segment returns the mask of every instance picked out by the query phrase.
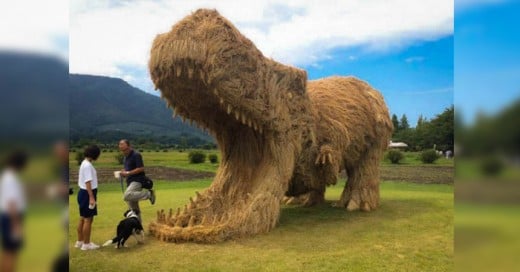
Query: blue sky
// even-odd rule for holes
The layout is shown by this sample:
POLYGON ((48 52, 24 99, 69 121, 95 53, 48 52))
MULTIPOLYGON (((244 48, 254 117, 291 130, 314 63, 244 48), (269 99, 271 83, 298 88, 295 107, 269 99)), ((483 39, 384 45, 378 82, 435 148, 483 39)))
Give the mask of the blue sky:
POLYGON ((480 112, 491 114, 497 113, 513 101, 520 98, 520 1, 509 1, 504 3, 495 5, 479 5, 467 8, 456 9, 455 26, 455 104, 457 112, 462 113, 464 120, 468 123, 473 122, 476 114, 480 112))
POLYGON ((333 75, 352 75, 366 81, 383 94, 391 113, 401 117, 404 113, 408 118, 410 125, 415 126, 417 119, 421 113, 424 117, 431 118, 453 104, 453 35, 434 41, 418 42, 405 47, 387 52, 376 52, 368 51, 362 48, 346 49, 339 49, 332 52, 329 60, 323 61, 315 65, 305 67, 311 80, 333 75))
MULTIPOLYGON (((457 111, 462 112, 465 120, 471 122, 478 111, 496 113, 520 97, 520 0, 455 0, 455 19, 453 19, 453 0, 347 0, 325 5, 319 1, 307 0, 266 0, 252 1, 245 5, 237 5, 237 0, 210 0, 102 1, 76 0, 64 5, 63 1, 53 1, 50 10, 60 11, 42 21, 38 7, 27 11, 24 3, 1 10, 3 20, 12 27, 3 32, 0 47, 51 52, 69 60, 70 72, 118 77, 148 92, 154 93, 146 67, 150 45, 156 34, 167 31, 174 23, 198 8, 215 8, 231 21, 269 57, 306 69, 311 79, 332 75, 353 75, 367 81, 384 94, 392 113, 408 115, 412 126, 420 113, 430 118, 452 104, 454 99, 457 111), (33 20, 21 23, 19 13, 29 14, 33 20)), ((44 7, 49 8, 49 3, 45 2, 44 7)))
MULTIPOLYGON (((368 50, 362 46, 354 48, 339 48, 329 51, 325 60, 305 65, 298 65, 308 72, 309 81, 334 75, 354 76, 367 82, 382 93, 391 113, 397 115, 400 119, 403 114, 407 116, 410 125, 414 127, 420 114, 427 118, 431 119, 453 104, 453 45, 454 39, 452 34, 439 40, 415 42, 402 47, 381 51, 368 50)), ((153 87, 149 78, 140 76, 147 73, 147 67, 119 66, 119 68, 127 72, 130 77, 135 78, 134 84, 142 89, 157 95, 157 92, 151 92, 153 87)))
MULTIPOLYGON (((405 113, 411 126, 415 125, 420 114, 430 119, 452 105, 453 99, 453 35, 434 41, 418 42, 402 48, 381 52, 367 50, 362 47, 352 48, 341 48, 330 51, 326 60, 307 65, 299 66, 308 72, 309 81, 334 75, 340 75, 345 76, 352 75, 367 82, 382 93, 391 113, 400 117, 405 113)), ((119 66, 135 79, 148 72, 145 68, 119 66)), ((154 89, 148 78, 143 78, 142 80, 136 81, 140 88, 148 91, 154 89)))
POLYGON ((407 115, 411 126, 415 126, 419 114, 431 118, 453 104, 453 0, 372 0, 354 0, 331 2, 327 4, 312 0, 262 0, 249 2, 245 5, 237 5, 237 0, 212 1, 208 0, 178 1, 166 0, 148 1, 100 2, 84 0, 71 1, 70 44, 70 72, 118 77, 143 90, 155 94, 147 70, 150 46, 156 35, 168 31, 172 25, 198 8, 214 8, 227 18, 247 37, 253 41, 266 57, 307 70, 310 80, 335 75, 352 75, 364 80, 383 93, 392 114, 407 115))

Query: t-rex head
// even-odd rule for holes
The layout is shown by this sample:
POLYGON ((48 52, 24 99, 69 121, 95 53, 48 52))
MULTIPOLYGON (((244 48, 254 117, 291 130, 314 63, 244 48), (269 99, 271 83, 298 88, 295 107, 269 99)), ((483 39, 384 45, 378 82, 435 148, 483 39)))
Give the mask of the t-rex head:
POLYGON ((175 24, 169 32, 157 36, 153 43, 149 65, 150 74, 156 89, 160 89, 162 97, 174 108, 176 114, 194 121, 218 136, 222 131, 233 131, 236 136, 238 131, 246 129, 261 134, 271 131, 283 132, 292 128, 293 112, 301 109, 296 100, 306 98, 305 90, 307 77, 305 71, 277 63, 264 57, 251 41, 245 37, 227 20, 215 10, 200 9, 175 24))

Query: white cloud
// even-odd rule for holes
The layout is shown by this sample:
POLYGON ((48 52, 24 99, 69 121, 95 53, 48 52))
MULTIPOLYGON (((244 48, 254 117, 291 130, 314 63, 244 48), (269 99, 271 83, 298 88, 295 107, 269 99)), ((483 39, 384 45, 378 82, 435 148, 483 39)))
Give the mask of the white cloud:
POLYGON ((55 55, 67 59, 69 54, 67 45, 69 20, 68 11, 68 1, 64 0, 43 1, 29 0, 19 0, 15 1, 2 1, 0 5, 0 50, 12 50, 36 52, 55 55))
POLYGON ((424 57, 418 56, 413 56, 415 57, 410 57, 405 59, 405 62, 409 63, 420 62, 424 61, 424 57))
POLYGON ((219 1, 200 0, 196 1, 153 1, 115 2, 81 0, 71 2, 70 45, 70 71, 76 73, 86 73, 122 77, 127 76, 127 70, 121 67, 146 67, 150 47, 155 35, 168 31, 174 23, 198 8, 215 8, 237 26, 242 33, 253 41, 264 54, 281 62, 299 66, 314 65, 329 57, 332 49, 359 46, 367 50, 386 51, 404 47, 418 41, 435 40, 453 33, 453 0, 379 0, 367 1, 363 0, 341 1, 300 1, 296 0, 280 1, 271 0, 242 2, 229 0, 219 1))

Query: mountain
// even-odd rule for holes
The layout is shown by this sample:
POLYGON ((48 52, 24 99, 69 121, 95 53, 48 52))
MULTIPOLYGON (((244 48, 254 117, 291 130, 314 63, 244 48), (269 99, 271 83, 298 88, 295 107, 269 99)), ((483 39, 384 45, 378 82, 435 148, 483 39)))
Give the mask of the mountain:
POLYGON ((112 142, 122 138, 151 140, 163 143, 176 144, 187 144, 193 146, 214 142, 211 137, 197 128, 183 123, 178 118, 172 119, 173 111, 167 107, 165 102, 158 97, 147 93, 130 85, 121 79, 101 76, 69 74, 70 94, 70 137, 73 142, 80 139, 93 138, 102 142, 112 142))
POLYGON ((0 106, 0 142, 9 146, 13 146, 19 144, 23 146, 34 145, 45 147, 57 139, 68 139, 69 112, 68 103, 68 68, 67 63, 53 56, 33 53, 0 50, 0 89, 1 93, 0 106))

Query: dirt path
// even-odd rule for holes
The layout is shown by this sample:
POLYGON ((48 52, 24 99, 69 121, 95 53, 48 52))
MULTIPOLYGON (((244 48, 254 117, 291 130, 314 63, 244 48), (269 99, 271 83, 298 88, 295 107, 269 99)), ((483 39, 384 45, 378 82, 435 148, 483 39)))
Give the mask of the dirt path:
POLYGON ((413 166, 393 165, 391 166, 381 166, 381 180, 401 181, 405 181, 426 184, 454 184, 454 166, 413 166))
MULTIPOLYGON (((453 184, 454 172, 454 167, 450 166, 416 166, 393 165, 389 166, 381 166, 381 180, 404 181, 427 184, 431 183, 442 184, 453 184)), ((166 167, 158 166, 146 167, 146 174, 155 180, 186 181, 195 179, 210 178, 215 174, 211 172, 203 172, 166 167)), ((98 179, 103 183, 119 181, 113 177, 113 172, 121 169, 118 168, 102 168, 98 170, 98 179)), ((70 174, 70 181, 74 183, 77 179, 77 169, 71 169, 70 174)), ((342 180, 346 179, 344 170, 340 175, 342 180)))

